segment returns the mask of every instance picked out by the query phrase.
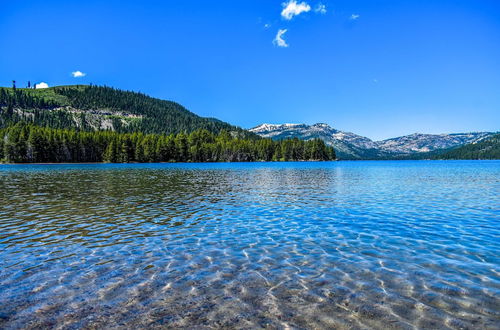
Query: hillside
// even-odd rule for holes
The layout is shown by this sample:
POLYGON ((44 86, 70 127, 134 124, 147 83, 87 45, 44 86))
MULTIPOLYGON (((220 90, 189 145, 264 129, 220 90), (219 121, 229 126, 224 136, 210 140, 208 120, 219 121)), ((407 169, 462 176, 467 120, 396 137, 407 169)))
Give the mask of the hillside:
POLYGON ((378 141, 374 141, 368 138, 349 132, 344 132, 333 128, 326 124, 321 123, 312 125, 300 124, 283 124, 279 125, 267 124, 263 124, 249 130, 263 137, 277 140, 295 137, 306 140, 314 138, 320 138, 327 144, 334 147, 338 158, 341 159, 419 159, 423 157, 433 157, 449 149, 458 147, 466 144, 479 142, 495 134, 489 132, 467 133, 445 134, 415 134, 378 141))
POLYGON ((417 133, 405 136, 375 142, 380 149, 391 153, 402 154, 424 153, 447 149, 471 143, 475 143, 491 136, 494 133, 486 132, 474 132, 470 133, 437 134, 421 134, 417 133))
POLYGON ((339 159, 366 159, 377 158, 386 156, 386 154, 380 151, 375 143, 371 140, 365 137, 360 136, 353 133, 340 131, 333 128, 326 124, 320 123, 314 125, 298 124, 263 124, 249 130, 263 138, 271 138, 274 140, 280 140, 290 138, 297 138, 307 140, 317 138, 321 139, 327 144, 334 147, 336 154, 339 159))
POLYGON ((18 122, 28 122, 39 126, 60 129, 76 129, 86 131, 110 130, 122 133, 140 132, 144 133, 167 134, 184 132, 188 133, 198 129, 205 129, 213 133, 225 130, 236 136, 245 137, 257 137, 247 131, 216 119, 200 117, 174 102, 153 98, 143 94, 106 87, 79 85, 72 86, 61 86, 44 89, 22 89, 0 88, 0 128, 9 126, 18 122))
POLYGON ((500 159, 500 133, 479 142, 471 143, 448 151, 432 158, 436 159, 500 159))

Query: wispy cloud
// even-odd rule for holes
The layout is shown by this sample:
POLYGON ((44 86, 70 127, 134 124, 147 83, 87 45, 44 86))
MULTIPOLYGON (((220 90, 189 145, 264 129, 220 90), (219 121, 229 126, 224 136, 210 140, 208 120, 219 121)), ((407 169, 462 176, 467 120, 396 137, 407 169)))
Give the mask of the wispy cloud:
POLYGON ((350 20, 356 20, 361 16, 358 14, 353 14, 350 16, 350 20))
POLYGON ((86 73, 84 73, 80 71, 75 71, 71 73, 74 78, 78 78, 86 76, 86 73))
POLYGON ((327 12, 326 5, 325 5, 321 3, 319 3, 315 8, 314 12, 321 14, 326 14, 327 12))
POLYGON ((274 44, 279 47, 283 47, 285 48, 289 46, 283 38, 284 35, 287 31, 287 29, 279 29, 275 38, 273 41, 274 44))
POLYGON ((49 85, 48 84, 44 82, 39 82, 41 83, 35 84, 35 88, 38 89, 50 88, 49 87, 49 85))
POLYGON ((309 12, 311 9, 310 5, 305 2, 297 3, 297 1, 295 0, 288 0, 290 1, 282 3, 283 9, 281 15, 284 19, 289 20, 290 20, 295 16, 299 15, 304 12, 309 12))

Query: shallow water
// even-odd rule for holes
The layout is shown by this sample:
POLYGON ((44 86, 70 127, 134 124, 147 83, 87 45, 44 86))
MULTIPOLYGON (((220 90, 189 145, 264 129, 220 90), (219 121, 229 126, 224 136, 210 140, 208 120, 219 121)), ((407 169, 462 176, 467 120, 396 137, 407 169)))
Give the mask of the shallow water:
POLYGON ((73 165, 0 166, 0 328, 161 328, 222 327, 245 328, 386 328, 495 329, 500 327, 500 161, 401 161, 397 162, 342 162, 320 163, 73 165))

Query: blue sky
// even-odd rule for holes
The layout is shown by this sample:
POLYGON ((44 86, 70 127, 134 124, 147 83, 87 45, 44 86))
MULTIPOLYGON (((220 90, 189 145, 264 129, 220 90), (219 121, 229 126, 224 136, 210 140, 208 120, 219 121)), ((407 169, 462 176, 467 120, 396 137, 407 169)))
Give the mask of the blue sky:
POLYGON ((0 14, 0 85, 8 86, 14 78, 20 86, 29 80, 54 85, 85 83, 102 84, 146 93, 156 97, 177 101, 199 115, 217 118, 247 128, 263 123, 308 123, 325 122, 338 129, 350 131, 376 139, 380 139, 420 132, 429 133, 500 130, 500 0, 425 0, 405 1, 385 0, 291 1, 287 0, 215 1, 96 1, 28 0, 23 1, 3 1, 0 14), (80 71, 86 76, 72 77, 75 71, 80 71))

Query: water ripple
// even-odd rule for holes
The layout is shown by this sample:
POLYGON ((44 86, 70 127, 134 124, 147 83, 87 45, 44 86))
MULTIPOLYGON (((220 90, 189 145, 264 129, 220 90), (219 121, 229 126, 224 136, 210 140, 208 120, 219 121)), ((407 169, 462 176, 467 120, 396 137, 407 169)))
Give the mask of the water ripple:
POLYGON ((251 164, 174 164, 15 166, 0 166, 0 328, 156 328, 276 328, 403 329, 426 328, 455 329, 500 328, 500 162, 486 162, 362 162, 251 164))

